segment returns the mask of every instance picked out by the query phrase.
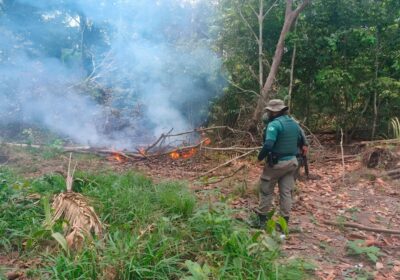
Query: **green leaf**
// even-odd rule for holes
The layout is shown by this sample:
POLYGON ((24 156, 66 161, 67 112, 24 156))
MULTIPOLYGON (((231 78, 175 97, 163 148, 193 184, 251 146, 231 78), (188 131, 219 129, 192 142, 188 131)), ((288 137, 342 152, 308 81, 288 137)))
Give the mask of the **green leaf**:
POLYGON ((365 241, 361 240, 355 240, 353 241, 349 241, 347 244, 348 249, 350 255, 363 255, 368 257, 368 259, 375 263, 378 259, 378 256, 381 255, 379 247, 371 246, 370 247, 366 246, 365 241))
POLYGON ((69 254, 69 250, 68 247, 67 242, 63 235, 62 236, 59 232, 56 232, 52 233, 52 236, 59 244, 66 253, 69 254))
POLYGON ((270 218, 266 224, 266 232, 270 234, 271 234, 276 231, 276 224, 275 220, 271 219, 270 218))
POLYGON ((275 251, 279 249, 279 245, 274 239, 269 236, 266 236, 262 242, 263 245, 270 251, 275 251))
POLYGON ((374 254, 371 252, 372 253, 367 253, 368 258, 372 261, 375 262, 377 262, 378 258, 376 254, 374 254))
POLYGON ((277 223, 279 224, 283 232, 283 233, 287 235, 289 233, 288 228, 288 226, 286 221, 281 215, 278 219, 277 223))
POLYGON ((51 208, 50 206, 49 199, 47 196, 42 198, 42 203, 44 208, 45 218, 45 227, 47 230, 51 230, 52 226, 51 208))
POLYGON ((208 265, 206 264, 204 264, 202 268, 197 262, 193 262, 193 261, 188 260, 186 261, 185 262, 185 266, 186 265, 189 271, 192 275, 183 279, 188 280, 206 280, 210 278, 208 277, 211 271, 208 265))

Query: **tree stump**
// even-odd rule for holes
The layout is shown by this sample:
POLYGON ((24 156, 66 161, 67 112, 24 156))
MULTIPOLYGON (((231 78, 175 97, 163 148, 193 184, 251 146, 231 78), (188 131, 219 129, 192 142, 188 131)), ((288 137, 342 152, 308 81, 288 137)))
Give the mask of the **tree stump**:
POLYGON ((368 168, 382 168, 386 170, 395 168, 399 162, 399 155, 393 152, 386 148, 379 147, 375 147, 371 149, 368 149, 363 153, 362 158, 363 165, 367 167, 368 168))

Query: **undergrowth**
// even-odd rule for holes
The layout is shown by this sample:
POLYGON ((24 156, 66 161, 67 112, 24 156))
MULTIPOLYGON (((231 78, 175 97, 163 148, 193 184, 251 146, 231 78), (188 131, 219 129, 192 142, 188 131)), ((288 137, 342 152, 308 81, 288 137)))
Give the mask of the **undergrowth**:
POLYGON ((65 186, 64 179, 59 175, 48 175, 29 181, 25 181, 16 177, 8 169, 0 169, 0 252, 18 252, 24 258, 40 258, 40 265, 27 270, 31 279, 190 279, 194 280, 211 279, 309 279, 308 272, 312 267, 307 263, 297 260, 285 261, 280 256, 279 245, 276 240, 264 232, 251 230, 243 223, 232 218, 234 213, 225 203, 200 204, 184 183, 177 182, 155 184, 149 179, 139 174, 133 173, 120 174, 110 173, 97 174, 77 172, 75 176, 74 189, 88 197, 106 228, 106 234, 102 239, 88 242, 81 251, 68 253, 61 250, 44 225, 43 201, 64 190, 65 186))

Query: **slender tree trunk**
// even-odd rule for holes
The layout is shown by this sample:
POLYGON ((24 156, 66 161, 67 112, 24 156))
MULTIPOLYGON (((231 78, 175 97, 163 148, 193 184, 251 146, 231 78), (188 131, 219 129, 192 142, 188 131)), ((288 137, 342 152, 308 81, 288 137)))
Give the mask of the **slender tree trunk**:
POLYGON ((81 56, 81 60, 83 69, 86 71, 87 76, 89 76, 92 72, 94 68, 92 57, 88 49, 87 34, 86 34, 89 30, 88 22, 87 17, 83 14, 79 14, 81 38, 80 46, 81 56))
POLYGON ((85 15, 83 14, 79 14, 80 35, 80 48, 82 63, 84 63, 85 59, 85 51, 86 53, 85 46, 85 34, 87 27, 87 19, 85 15))
POLYGON ((271 68, 266 81, 261 91, 261 95, 258 100, 256 108, 253 114, 252 121, 250 128, 251 131, 256 131, 257 124, 261 117, 264 108, 266 104, 270 97, 270 92, 283 56, 285 38, 294 22, 298 16, 310 2, 312 0, 304 0, 302 4, 298 6, 295 10, 292 9, 293 5, 293 0, 286 0, 286 6, 285 19, 276 48, 272 63, 271 68))
POLYGON ((377 83, 378 79, 379 61, 378 57, 379 47, 379 43, 378 30, 376 36, 377 43, 376 41, 375 64, 375 75, 374 79, 375 81, 374 86, 373 107, 373 111, 374 113, 373 118, 373 122, 371 135, 371 139, 372 141, 375 137, 377 124, 378 116, 378 90, 377 83))
MULTIPOLYGON (((288 93, 288 105, 289 111, 291 110, 292 100, 292 95, 294 76, 294 70, 296 54, 297 47, 297 43, 295 40, 294 44, 292 56, 291 61, 290 80, 289 88, 288 93)), ((297 25, 297 20, 296 18, 295 27, 295 31, 296 33, 297 25)))
POLYGON ((259 88, 260 92, 262 91, 264 78, 263 75, 263 34, 264 8, 263 6, 264 0, 260 0, 259 9, 258 19, 259 27, 258 46, 259 48, 259 88))

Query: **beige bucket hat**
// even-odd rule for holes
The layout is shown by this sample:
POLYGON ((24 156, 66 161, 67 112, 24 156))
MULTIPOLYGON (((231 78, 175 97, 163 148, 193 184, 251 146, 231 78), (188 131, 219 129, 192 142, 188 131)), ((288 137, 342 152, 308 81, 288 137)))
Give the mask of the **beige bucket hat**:
POLYGON ((285 109, 287 109, 289 108, 285 105, 283 100, 277 99, 273 99, 269 101, 267 105, 264 109, 267 110, 274 112, 279 112, 285 109))

